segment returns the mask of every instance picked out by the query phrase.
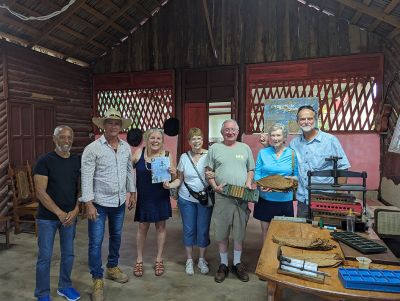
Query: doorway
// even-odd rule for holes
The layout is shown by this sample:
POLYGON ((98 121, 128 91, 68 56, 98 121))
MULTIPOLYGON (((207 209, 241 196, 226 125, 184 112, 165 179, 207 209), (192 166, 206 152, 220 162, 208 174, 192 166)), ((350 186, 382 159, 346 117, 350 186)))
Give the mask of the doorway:
POLYGON ((187 133, 191 127, 196 127, 201 129, 204 134, 204 147, 206 148, 213 143, 218 142, 222 139, 220 132, 221 125, 224 120, 233 118, 237 120, 238 76, 237 66, 226 66, 217 68, 197 69, 183 70, 182 77, 182 92, 183 106, 182 117, 183 123, 182 130, 181 149, 183 153, 189 149, 187 141, 187 133))

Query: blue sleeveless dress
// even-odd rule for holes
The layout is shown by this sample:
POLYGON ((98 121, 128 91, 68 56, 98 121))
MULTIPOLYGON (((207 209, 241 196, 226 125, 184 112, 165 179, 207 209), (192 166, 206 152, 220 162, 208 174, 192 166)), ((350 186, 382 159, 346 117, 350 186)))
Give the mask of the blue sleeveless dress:
POLYGON ((152 183, 151 178, 151 171, 146 169, 146 163, 148 169, 150 169, 151 165, 145 161, 144 156, 145 149, 144 147, 141 156, 139 160, 134 167, 136 168, 137 201, 134 221, 153 223, 165 220, 172 216, 172 211, 171 207, 169 190, 163 188, 162 183, 152 183))

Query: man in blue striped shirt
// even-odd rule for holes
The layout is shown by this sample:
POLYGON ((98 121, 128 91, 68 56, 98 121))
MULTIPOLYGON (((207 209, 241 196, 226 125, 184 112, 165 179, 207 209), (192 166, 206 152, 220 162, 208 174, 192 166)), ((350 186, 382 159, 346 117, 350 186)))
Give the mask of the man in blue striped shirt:
MULTIPOLYGON (((342 170, 350 168, 350 164, 344 151, 338 139, 334 136, 324 132, 319 129, 315 128, 315 124, 316 112, 312 106, 302 106, 298 109, 297 116, 297 122, 303 133, 290 142, 290 147, 295 151, 298 163, 298 187, 296 197, 298 201, 297 212, 297 216, 302 217, 309 217, 309 204, 307 186, 308 181, 307 174, 308 171, 333 170, 333 161, 327 161, 324 159, 333 156, 341 157, 337 163, 337 167, 342 170)), ((313 183, 333 183, 333 177, 313 177, 313 183)))
POLYGON ((110 108, 105 114, 105 118, 93 118, 92 120, 95 125, 104 130, 104 134, 86 147, 83 153, 81 170, 82 178, 82 196, 81 201, 85 203, 88 220, 89 250, 89 266, 93 281, 92 301, 104 301, 103 286, 104 286, 101 250, 105 228, 106 221, 108 217, 109 231, 109 250, 106 274, 107 278, 120 283, 128 282, 128 276, 119 269, 118 263, 122 229, 126 206, 130 209, 136 204, 136 189, 133 177, 133 168, 131 158, 131 150, 129 144, 118 137, 121 130, 129 127, 133 123, 131 119, 122 118, 120 113, 115 108, 110 108), (130 197, 125 205, 126 192, 130 192, 130 197))

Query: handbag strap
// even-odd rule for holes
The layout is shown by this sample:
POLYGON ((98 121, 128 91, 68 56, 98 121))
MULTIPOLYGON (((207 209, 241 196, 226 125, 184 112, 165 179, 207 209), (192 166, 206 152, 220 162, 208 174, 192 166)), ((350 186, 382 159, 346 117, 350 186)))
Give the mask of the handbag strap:
POLYGON ((192 159, 189 151, 188 150, 187 155, 194 169, 199 177, 199 178, 202 183, 205 189, 208 185, 206 185, 201 176, 194 163, 192 159))
MULTIPOLYGON (((293 149, 292 151, 292 156, 291 154, 292 160, 292 176, 294 176, 294 171, 295 165, 294 167, 295 163, 295 157, 294 159, 295 153, 293 149)), ((293 201, 296 201, 296 189, 293 189, 293 201)))

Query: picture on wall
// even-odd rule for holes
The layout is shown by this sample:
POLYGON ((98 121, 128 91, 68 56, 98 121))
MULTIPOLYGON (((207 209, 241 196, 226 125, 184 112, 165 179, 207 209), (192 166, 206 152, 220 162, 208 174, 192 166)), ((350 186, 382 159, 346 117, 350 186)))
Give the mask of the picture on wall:
POLYGON ((400 155, 400 118, 398 118, 396 125, 395 130, 392 137, 390 145, 388 151, 390 152, 399 153, 400 155))
MULTIPOLYGON (((305 98, 291 98, 269 99, 266 100, 264 108, 264 132, 267 132, 270 127, 275 123, 282 123, 288 128, 289 134, 295 134, 300 133, 300 129, 297 124, 296 115, 299 107, 308 105, 312 106, 314 110, 318 113, 319 107, 319 102, 317 97, 307 97, 305 98)), ((318 127, 318 116, 316 116, 316 122, 315 126, 318 127)))

